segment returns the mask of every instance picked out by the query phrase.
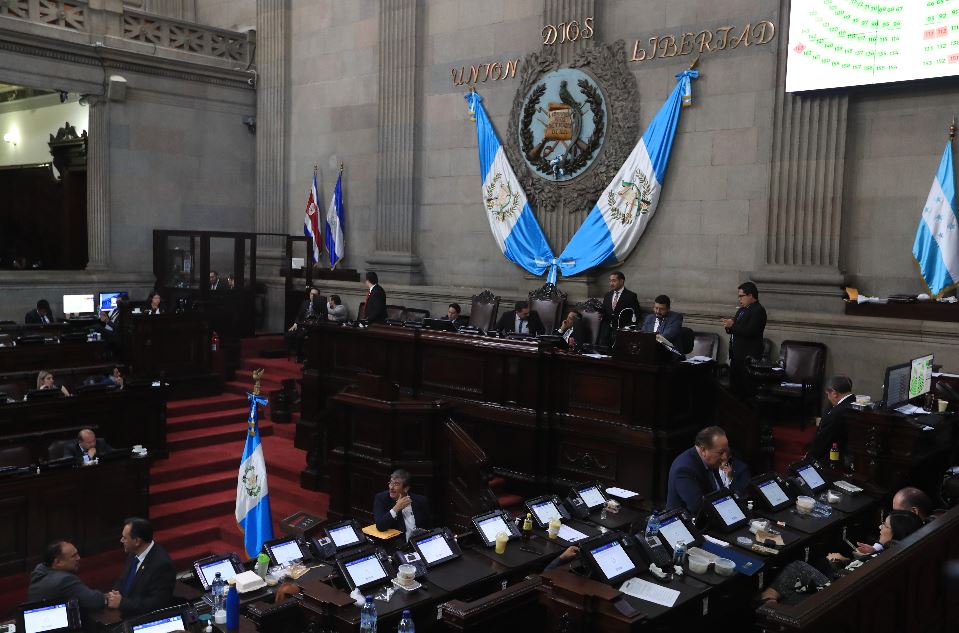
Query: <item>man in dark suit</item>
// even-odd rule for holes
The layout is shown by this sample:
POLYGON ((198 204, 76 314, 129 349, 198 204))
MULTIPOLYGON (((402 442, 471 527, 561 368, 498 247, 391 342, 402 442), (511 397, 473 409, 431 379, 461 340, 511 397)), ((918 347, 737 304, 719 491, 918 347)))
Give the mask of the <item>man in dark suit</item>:
POLYGON ((27 601, 66 601, 76 598, 85 624, 91 614, 101 610, 107 606, 107 599, 104 593, 87 587, 77 575, 79 569, 80 557, 78 550, 72 543, 65 541, 55 541, 48 546, 42 563, 38 564, 31 573, 27 596, 27 601))
POLYGON ((328 313, 326 301, 321 300, 318 289, 312 287, 308 289, 307 298, 302 302, 294 322, 284 335, 288 351, 295 351, 298 363, 303 361, 303 343, 308 333, 307 325, 313 323, 327 320, 328 313))
POLYGON ((386 295, 385 291, 378 283, 378 275, 374 272, 370 271, 366 273, 365 282, 368 292, 366 303, 365 317, 368 323, 385 323, 387 318, 386 303, 386 295))
POLYGON ((428 497, 410 492, 411 476, 409 472, 403 469, 398 469, 391 474, 387 490, 376 494, 374 498, 373 511, 376 528, 381 531, 396 529, 404 533, 408 539, 414 529, 430 529, 433 525, 428 497))
POLYGON ((766 310, 758 301, 758 289, 753 282, 745 282, 738 287, 738 299, 740 307, 733 318, 726 318, 721 320, 726 332, 730 334, 730 385, 733 391, 740 395, 749 395, 750 387, 746 371, 747 358, 761 359, 763 352, 763 336, 767 318, 766 310))
POLYGON ((815 436, 806 456, 822 460, 828 460, 830 448, 834 442, 838 443, 841 453, 845 451, 847 431, 847 426, 843 415, 855 401, 850 378, 841 375, 837 375, 830 378, 826 383, 825 392, 829 405, 823 414, 815 436))
POLYGON ((585 339, 585 330, 581 314, 574 310, 570 310, 561 324, 559 330, 560 335, 562 336, 568 347, 572 348, 587 342, 585 339))
POLYGON ((517 301, 513 311, 505 313, 498 321, 497 328, 500 332, 510 332, 522 334, 527 334, 535 336, 545 333, 545 329, 539 316, 536 312, 531 311, 526 301, 517 301))
POLYGON ((628 316, 625 324, 637 322, 640 318, 640 308, 637 295, 633 292, 625 288, 625 275, 620 271, 615 271, 609 275, 609 283, 610 291, 605 295, 603 300, 602 317, 598 342, 603 345, 611 345, 614 331, 619 330, 622 312, 627 309, 632 311, 628 316))
POLYGON ((694 446, 680 454, 672 463, 669 471, 667 489, 667 508, 685 508, 694 518, 701 508, 703 496, 717 490, 726 489, 735 493, 745 492, 750 482, 750 474, 747 466, 742 461, 730 459, 729 443, 724 430, 716 425, 702 429, 696 436, 694 446))
POLYGON ((209 290, 218 290, 220 278, 219 280, 218 272, 211 270, 209 273, 209 290))
POLYGON ((683 314, 670 310, 671 302, 669 297, 665 295, 658 295, 654 301, 654 312, 643 320, 642 332, 659 334, 670 341, 677 349, 682 350, 681 332, 683 323, 683 314))
POLYGON ((446 320, 452 321, 456 328, 468 325, 469 319, 461 315, 461 306, 456 302, 449 304, 447 314, 446 320))
POLYGON ((124 523, 121 539, 124 551, 128 556, 121 576, 114 585, 114 590, 107 594, 108 606, 119 609, 124 618, 147 613, 170 605, 175 583, 175 572, 173 563, 164 548, 153 540, 153 528, 149 522, 141 518, 129 518, 124 523))
POLYGON ((68 445, 64 448, 63 457, 68 457, 78 462, 96 459, 105 454, 114 450, 103 438, 97 438, 93 430, 88 428, 84 428, 78 433, 77 443, 68 445))
POLYGON ((44 299, 40 299, 37 303, 35 309, 26 313, 24 319, 25 324, 50 324, 54 322, 50 305, 48 301, 44 299))

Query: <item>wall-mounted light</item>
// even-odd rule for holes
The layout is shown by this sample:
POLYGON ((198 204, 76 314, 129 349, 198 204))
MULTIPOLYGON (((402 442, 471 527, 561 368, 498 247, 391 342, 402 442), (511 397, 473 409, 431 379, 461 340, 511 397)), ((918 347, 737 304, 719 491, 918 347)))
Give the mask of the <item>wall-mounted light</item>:
POLYGON ((12 126, 3 136, 3 142, 11 143, 15 146, 19 145, 21 138, 20 132, 16 126, 12 126))

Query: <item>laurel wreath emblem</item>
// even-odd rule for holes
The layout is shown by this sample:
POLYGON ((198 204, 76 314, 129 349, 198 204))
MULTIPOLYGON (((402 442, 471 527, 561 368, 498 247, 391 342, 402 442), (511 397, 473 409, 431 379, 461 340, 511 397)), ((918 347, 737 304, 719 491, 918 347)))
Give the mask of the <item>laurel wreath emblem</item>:
POLYGON ((258 497, 262 489, 257 476, 255 467, 252 463, 248 463, 244 469, 243 478, 243 483, 247 493, 251 497, 258 497))
POLYGON ((611 190, 607 196, 607 202, 610 209, 610 216, 614 221, 618 221, 625 225, 631 224, 637 215, 647 215, 651 202, 652 183, 640 169, 636 169, 630 180, 622 180, 620 188, 611 190))
POLYGON ((519 194, 513 191, 508 181, 503 181, 502 174, 498 172, 487 186, 486 190, 485 203, 488 210, 498 221, 503 222, 514 215, 518 207, 519 199, 519 194), (497 191, 497 185, 501 182, 497 191))

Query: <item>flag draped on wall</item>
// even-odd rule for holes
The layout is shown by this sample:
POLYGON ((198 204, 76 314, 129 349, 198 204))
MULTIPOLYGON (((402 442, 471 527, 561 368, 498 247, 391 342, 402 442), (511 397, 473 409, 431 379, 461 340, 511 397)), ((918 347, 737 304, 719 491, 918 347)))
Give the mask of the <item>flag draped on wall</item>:
POLYGON ((341 186, 343 169, 341 164, 340 170, 334 190, 327 212, 325 226, 325 241, 331 269, 335 269, 337 262, 342 259, 345 253, 344 222, 344 211, 341 186))
POLYGON ((542 275, 548 268, 552 271, 550 281, 555 281, 555 263, 553 253, 507 158, 503 147, 482 104, 482 99, 478 93, 470 92, 465 97, 469 105, 471 114, 475 115, 483 198, 491 230, 499 248, 506 258, 535 275, 542 275))
POLYGON ((304 225, 304 234, 310 241, 312 264, 319 262, 322 249, 320 239, 318 199, 317 176, 317 168, 314 168, 312 184, 305 212, 304 225))
POLYGON ((954 288, 959 281, 959 230, 957 230, 957 205, 955 185, 955 176, 952 153, 952 137, 947 143, 920 218, 912 251, 925 284, 933 298, 938 298, 945 292, 954 288))
POLYGON ((250 408, 246 441, 239 469, 235 511, 235 518, 244 534, 244 544, 248 558, 257 557, 264 542, 273 539, 272 522, 265 464, 258 425, 258 404, 267 405, 267 399, 259 395, 248 393, 250 408))
POLYGON ((688 70, 677 75, 678 83, 614 178, 603 192, 594 207, 558 258, 563 275, 569 276, 603 264, 610 265, 625 260, 638 242, 657 207, 681 109, 691 104, 691 80, 698 77, 698 71, 688 70))

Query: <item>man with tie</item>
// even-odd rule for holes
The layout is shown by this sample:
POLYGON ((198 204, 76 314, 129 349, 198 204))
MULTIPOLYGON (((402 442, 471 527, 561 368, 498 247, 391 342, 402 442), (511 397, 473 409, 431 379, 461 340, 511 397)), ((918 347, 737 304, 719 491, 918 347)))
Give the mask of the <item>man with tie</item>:
POLYGON ((368 271, 365 276, 365 284, 368 289, 368 294, 366 302, 365 317, 369 324, 378 323, 385 323, 387 318, 386 303, 386 295, 385 291, 378 283, 378 274, 372 271, 368 271))
POLYGON ((560 335, 562 336, 568 347, 572 348, 587 342, 585 339, 584 327, 581 314, 574 310, 570 310, 564 320, 561 324, 559 330, 560 335))
POLYGON ((107 606, 120 609, 124 618, 147 613, 170 605, 175 583, 175 571, 173 563, 164 548, 153 540, 153 527, 147 520, 140 518, 125 519, 121 536, 121 543, 127 556, 123 573, 114 585, 114 590, 107 594, 107 606))
POLYGON ((829 405, 822 417, 815 436, 807 452, 807 457, 823 460, 828 460, 830 448, 834 442, 838 444, 841 454, 845 452, 847 435, 847 426, 844 414, 855 401, 855 396, 852 392, 852 381, 846 376, 838 375, 830 378, 826 383, 825 392, 829 405))
POLYGON ((219 282, 218 272, 211 270, 209 273, 209 290, 217 290, 219 282))
POLYGON ((710 426, 703 429, 696 435, 694 445, 676 457, 669 470, 667 489, 667 508, 685 508, 694 518, 700 510, 703 496, 717 490, 726 489, 738 494, 746 491, 750 482, 750 474, 747 466, 741 461, 731 459, 728 440, 724 430, 717 426, 710 426))
POLYGON ((745 282, 738 287, 738 296, 739 308, 733 318, 726 318, 721 320, 726 332, 730 334, 730 386, 734 393, 741 395, 748 395, 750 388, 746 370, 747 358, 761 359, 763 354, 763 336, 767 318, 766 310, 758 301, 758 289, 753 282, 745 282))
POLYGON ((643 332, 660 334, 669 341, 678 349, 682 349, 681 332, 683 321, 683 314, 670 310, 670 298, 665 295, 658 295, 654 301, 654 311, 644 319, 642 328, 643 332))
POLYGON ((624 310, 632 310, 625 318, 624 324, 628 325, 639 320, 640 314, 640 308, 637 295, 633 292, 625 288, 625 275, 620 271, 615 271, 609 275, 609 283, 610 291, 604 296, 599 341, 603 345, 612 345, 613 332, 620 328, 621 315, 624 310))
POLYGON ((328 314, 327 305, 325 301, 320 300, 319 289, 310 287, 307 294, 307 298, 303 301, 294 322, 283 336, 289 352, 295 350, 297 357, 297 362, 303 362, 303 343, 308 333, 306 325, 320 321, 326 321, 328 314))
POLYGON ((411 476, 409 472, 403 469, 398 469, 391 474, 387 490, 376 494, 374 498, 373 511, 376 528, 381 531, 396 529, 406 534, 407 541, 415 529, 430 529, 432 525, 432 518, 428 498, 423 495, 415 494, 410 492, 411 476))
POLYGON ((48 324, 53 323, 52 311, 49 302, 44 299, 40 299, 37 303, 35 309, 26 313, 24 320, 25 324, 48 324))
POLYGON ((514 310, 506 313, 498 320, 497 329, 501 332, 510 332, 535 336, 545 333, 545 329, 537 313, 530 310, 529 305, 526 301, 519 301, 515 303, 514 310))

